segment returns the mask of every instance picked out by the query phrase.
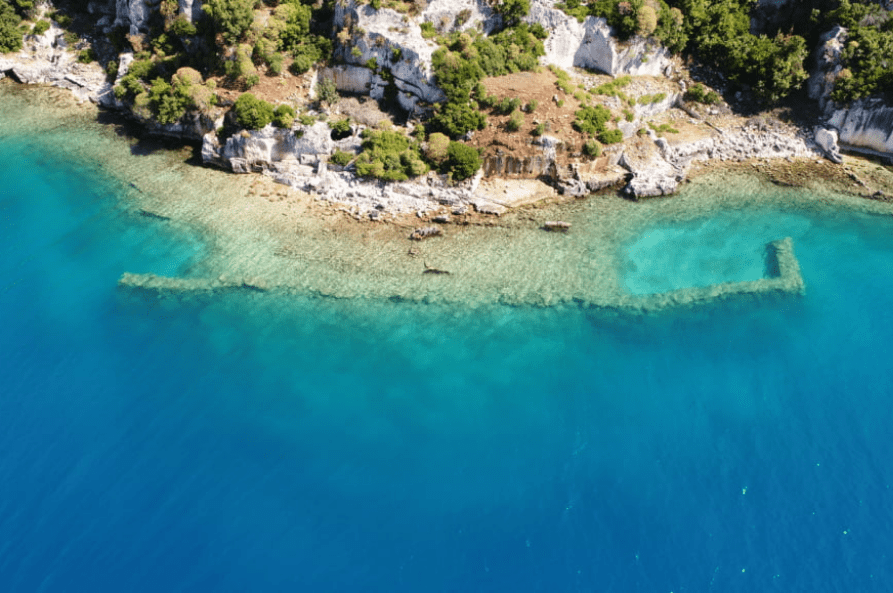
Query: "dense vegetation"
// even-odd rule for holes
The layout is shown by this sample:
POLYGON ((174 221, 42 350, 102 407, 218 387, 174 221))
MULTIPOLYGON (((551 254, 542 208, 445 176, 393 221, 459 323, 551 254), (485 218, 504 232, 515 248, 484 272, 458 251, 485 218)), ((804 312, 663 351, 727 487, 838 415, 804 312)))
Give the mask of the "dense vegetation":
POLYGON ((889 100, 893 94, 893 21, 891 13, 872 3, 852 3, 847 0, 843 0, 838 8, 829 15, 829 19, 834 21, 848 29, 846 42, 842 55, 844 68, 835 82, 832 99, 839 102, 845 102, 872 95, 886 95, 889 100))
POLYGON ((389 130, 379 130, 365 129, 363 135, 362 152, 356 160, 357 173, 361 175, 389 181, 403 181, 412 176, 422 175, 428 171, 428 167, 420 155, 420 147, 400 132, 389 130))
POLYGON ((22 46, 22 31, 18 30, 21 19, 12 6, 5 1, 0 1, 0 52, 9 52, 18 51, 22 46))
POLYGON ((623 40, 635 35, 655 38, 673 52, 688 52, 719 68, 735 83, 752 88, 757 97, 767 103, 779 100, 801 86, 808 76, 804 64, 808 51, 805 39, 800 35, 779 33, 771 37, 751 34, 751 12, 753 0, 600 0, 585 4, 577 0, 569 0, 562 5, 565 11, 581 19, 588 15, 605 18, 623 40))
POLYGON ((544 54, 543 40, 549 35, 540 25, 529 26, 522 22, 487 38, 475 32, 456 32, 441 40, 443 46, 433 53, 432 62, 438 85, 447 96, 447 100, 438 109, 432 123, 434 127, 453 138, 458 138, 470 131, 482 129, 486 126, 486 116, 480 109, 480 102, 485 102, 487 98, 478 83, 484 78, 537 68, 539 56, 544 54))

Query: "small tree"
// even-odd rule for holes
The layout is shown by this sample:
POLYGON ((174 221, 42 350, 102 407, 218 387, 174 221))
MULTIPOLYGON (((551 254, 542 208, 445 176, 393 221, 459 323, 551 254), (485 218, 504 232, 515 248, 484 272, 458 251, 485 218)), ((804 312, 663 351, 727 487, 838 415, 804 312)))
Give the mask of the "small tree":
POLYGON ((254 17, 254 0, 208 0, 203 4, 203 9, 212 19, 218 32, 222 33, 229 43, 234 43, 242 39, 253 23, 254 17))
POLYGON ((439 166, 448 158, 448 150, 450 143, 448 136, 438 132, 430 134, 425 151, 425 156, 433 163, 439 166))
POLYGON ((272 122, 274 115, 274 111, 272 105, 256 97, 251 93, 244 93, 236 101, 234 107, 237 121, 239 125, 247 129, 257 130, 262 128, 272 122))
POLYGON ((275 108, 273 118, 273 123, 277 128, 290 129, 294 123, 295 115, 295 111, 291 106, 284 104, 280 104, 275 108))
POLYGON ((5 53, 17 51, 22 48, 22 33, 18 28, 21 19, 7 2, 0 2, 0 51, 5 53))
POLYGON ((468 178, 474 175, 480 168, 482 164, 482 160, 478 151, 472 147, 460 142, 450 142, 448 149, 448 168, 455 180, 460 181, 468 178))
POLYGON ((339 97, 334 79, 326 77, 320 80, 317 85, 316 92, 317 99, 321 102, 332 105, 338 101, 339 97))

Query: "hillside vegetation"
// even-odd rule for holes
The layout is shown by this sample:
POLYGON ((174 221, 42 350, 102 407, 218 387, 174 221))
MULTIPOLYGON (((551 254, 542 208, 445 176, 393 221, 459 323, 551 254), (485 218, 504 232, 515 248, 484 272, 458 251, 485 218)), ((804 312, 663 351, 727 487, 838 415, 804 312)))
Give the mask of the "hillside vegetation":
MULTIPOLYGON (((240 128, 256 129, 270 123, 287 128, 308 118, 301 113, 309 106, 259 92, 262 81, 300 75, 318 66, 333 65, 358 52, 357 40, 366 33, 356 26, 334 31, 335 0, 205 0, 201 17, 192 22, 181 13, 177 0, 162 0, 149 21, 147 34, 131 35, 119 28, 93 44, 104 51, 83 50, 82 58, 107 60, 110 78, 116 77, 118 52, 132 51, 135 59, 113 90, 117 98, 127 103, 137 115, 171 125, 190 113, 228 112, 225 134, 240 128)), ((755 99, 768 107, 800 89, 808 76, 808 61, 822 34, 837 25, 847 28, 841 59, 844 65, 834 82, 832 98, 841 104, 867 96, 889 96, 893 90, 893 22, 888 11, 867 0, 820 0, 780 4, 769 14, 753 0, 568 0, 555 6, 578 19, 604 17, 622 41, 636 36, 653 38, 672 51, 721 70, 734 89, 750 91, 755 99)), ((532 136, 544 134, 547 126, 535 117, 536 106, 488 94, 484 79, 538 69, 550 31, 524 20, 530 9, 529 0, 497 0, 490 5, 501 18, 487 36, 477 27, 461 27, 468 14, 459 13, 454 23, 423 22, 419 16, 426 4, 393 0, 371 0, 369 10, 392 9, 402 14, 395 22, 395 31, 418 27, 422 37, 436 44, 431 63, 435 80, 446 99, 422 110, 414 138, 397 139, 401 132, 386 130, 366 133, 357 159, 339 158, 362 174, 383 179, 402 179, 434 168, 463 179, 480 159, 457 145, 488 126, 489 118, 497 118, 506 134, 533 126, 532 136), (431 151, 427 149, 434 134, 445 150, 431 151)), ((599 145, 621 140, 618 120, 632 121, 629 101, 618 85, 612 96, 623 98, 622 112, 610 112, 592 99, 600 93, 574 88, 564 72, 556 69, 557 87, 579 104, 573 124, 591 154, 598 154, 599 145)), ((86 5, 82 0, 59 0, 60 11, 46 14, 30 0, 1 0, 0 5, 0 50, 7 52, 21 49, 23 35, 43 33, 49 27, 48 18, 65 27, 86 5)), ((390 67, 372 60, 364 65, 390 83, 386 99, 397 93, 390 67)), ((318 107, 339 100, 332 81, 324 79, 317 90, 318 107)), ((719 102, 718 95, 693 86, 686 98, 709 103, 719 102)), ((400 61, 399 47, 393 46, 391 65, 400 61)))

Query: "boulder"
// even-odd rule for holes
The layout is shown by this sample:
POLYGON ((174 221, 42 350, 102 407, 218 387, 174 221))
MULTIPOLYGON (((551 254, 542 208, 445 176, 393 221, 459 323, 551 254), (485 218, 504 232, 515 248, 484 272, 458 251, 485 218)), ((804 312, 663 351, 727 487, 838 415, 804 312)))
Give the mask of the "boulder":
POLYGON ((826 128, 820 128, 815 131, 815 140, 817 145, 825 152, 825 156, 834 163, 842 163, 843 161, 838 143, 838 134, 836 130, 830 130, 826 128))

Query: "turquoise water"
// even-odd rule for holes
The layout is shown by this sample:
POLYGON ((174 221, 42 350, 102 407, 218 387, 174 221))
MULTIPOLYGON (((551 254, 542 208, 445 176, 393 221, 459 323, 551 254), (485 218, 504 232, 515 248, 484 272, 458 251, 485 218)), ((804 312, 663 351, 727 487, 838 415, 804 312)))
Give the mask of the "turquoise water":
POLYGON ((71 141, 57 129, 21 134, 10 124, 0 134, 0 529, 0 587, 6 591, 262 591, 888 591, 893 585, 890 405, 893 286, 889 217, 748 207, 679 223, 657 223, 620 248, 624 283, 631 292, 649 292, 726 280, 745 280, 762 274, 761 248, 770 240, 792 235, 808 290, 804 298, 617 319, 588 309, 443 305, 241 292, 177 299, 118 289, 122 271, 186 275, 206 257, 210 242, 185 226, 141 215, 126 198, 129 188, 107 176, 97 160, 66 161, 59 145, 71 141))

